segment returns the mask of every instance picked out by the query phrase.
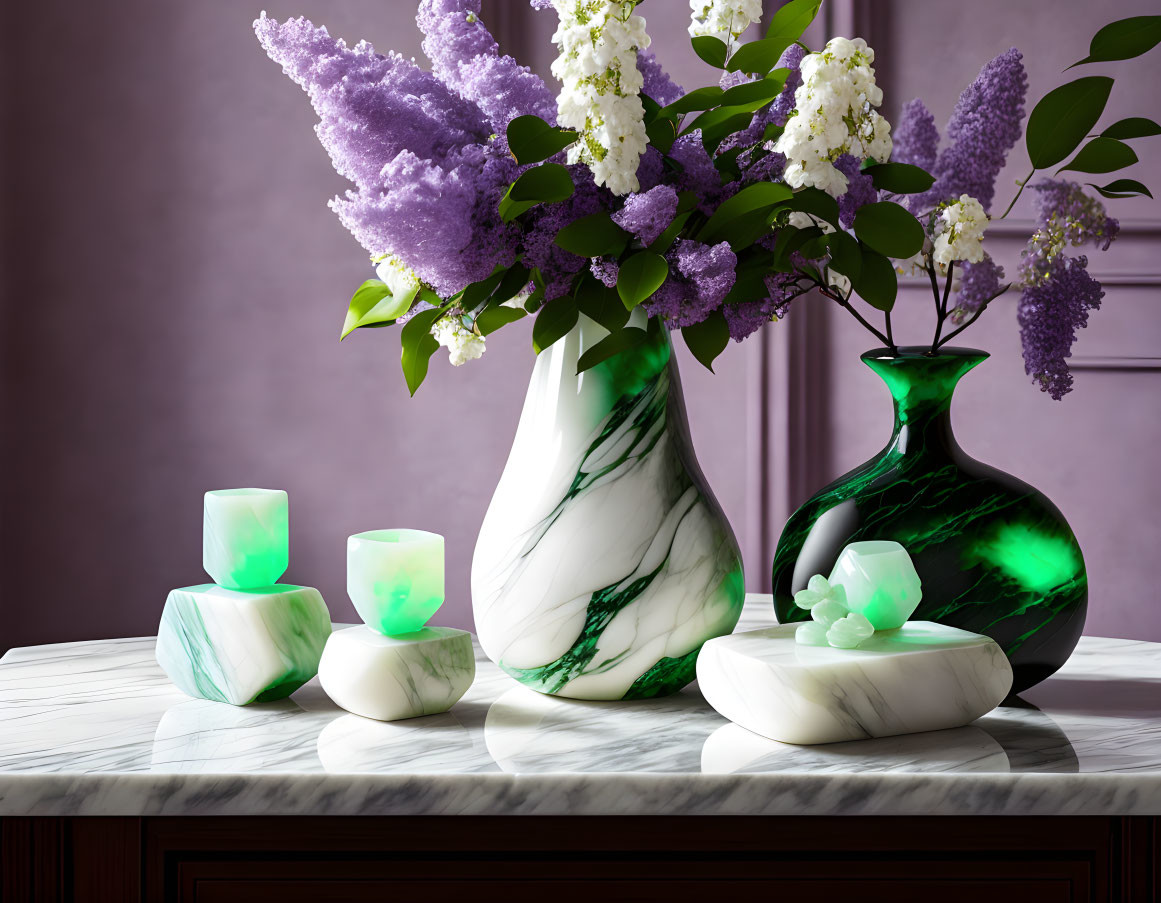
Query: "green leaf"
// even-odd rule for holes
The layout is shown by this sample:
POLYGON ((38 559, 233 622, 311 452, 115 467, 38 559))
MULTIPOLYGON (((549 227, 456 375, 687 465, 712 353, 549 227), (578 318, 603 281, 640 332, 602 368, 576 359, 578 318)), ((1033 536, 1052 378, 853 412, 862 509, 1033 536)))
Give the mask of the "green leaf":
POLYGON ((726 348, 730 338, 729 327, 721 309, 712 311, 706 319, 690 326, 682 327, 681 332, 686 344, 695 358, 713 373, 713 362, 726 348))
POLYGON ((719 242, 735 217, 760 209, 772 210, 775 206, 793 197, 793 192, 783 184, 768 182, 758 182, 742 189, 736 194, 721 203, 708 220, 698 236, 698 240, 708 244, 719 242))
POLYGON ((897 274, 890 260, 876 251, 864 245, 859 245, 862 258, 858 280, 852 279, 853 290, 869 304, 878 310, 889 311, 893 308, 897 293, 897 274))
POLYGON ((689 92, 677 100, 661 109, 659 116, 670 116, 709 109, 718 105, 723 94, 723 89, 717 86, 707 86, 689 92))
POLYGON ((1060 168, 1057 172, 1071 171, 1091 173, 1108 173, 1132 165, 1138 161, 1138 157, 1130 146, 1116 139, 1104 137, 1097 137, 1090 140, 1068 164, 1060 168))
POLYGON ((931 188, 935 180, 933 176, 918 166, 902 163, 883 163, 864 168, 862 172, 871 177, 874 187, 879 190, 900 194, 914 194, 923 192, 931 188))
POLYGON ((413 396, 426 377, 430 358, 440 345, 430 333, 432 326, 448 310, 446 306, 422 311, 412 316, 403 327, 401 331, 401 364, 409 392, 413 396))
POLYGON ((537 204, 547 202, 559 202, 571 197, 574 191, 573 183, 567 167, 560 164, 545 163, 527 170, 512 183, 501 200, 498 208, 503 222, 509 222, 537 204))
POLYGON ((639 97, 643 107, 644 112, 643 121, 646 125, 653 121, 660 113, 662 108, 654 99, 643 93, 639 93, 639 97))
POLYGON ((852 283, 857 282, 861 270, 862 254, 859 243, 851 236, 843 230, 839 230, 826 235, 830 259, 829 267, 851 279, 852 283))
POLYGON ((726 44, 718 38, 711 36, 696 36, 691 39, 691 44, 697 56, 714 68, 724 68, 728 51, 726 44))
POLYGON ((665 258, 657 253, 646 250, 630 256, 620 266, 616 289, 626 310, 631 310, 650 297, 661 287, 669 273, 669 267, 665 258))
POLYGON ((626 327, 609 335, 583 353, 577 363, 577 374, 583 372, 624 351, 638 346, 644 343, 648 337, 646 330, 636 327, 626 327))
POLYGON ((628 242, 629 234, 614 223, 607 212, 599 212, 579 219, 563 227, 554 238, 554 242, 565 250, 583 257, 618 256, 628 242))
POLYGON ((578 311, 574 300, 566 295, 546 302, 540 310, 533 325, 533 349, 538 354, 569 332, 577 323, 578 311))
POLYGON ((790 256, 807 244, 823 236, 822 228, 815 226, 802 229, 787 226, 780 229, 777 238, 774 251, 774 266, 781 271, 789 271, 791 267, 789 262, 790 256))
POLYGON ((519 294, 527 286, 531 276, 530 270, 521 263, 515 263, 507 270, 493 295, 489 299, 489 306, 495 306, 507 301, 519 294))
POLYGON ((763 78, 737 85, 726 91, 721 97, 720 102, 721 106, 747 104, 755 102, 760 102, 764 105, 780 95, 789 69, 780 69, 763 78))
POLYGON ((1091 40, 1088 56, 1069 67, 1095 62, 1104 62, 1122 60, 1139 56, 1149 51, 1161 41, 1161 15, 1131 17, 1113 22, 1100 29, 1091 40))
POLYGON ((535 115, 524 115, 514 119, 509 123, 506 134, 510 151, 520 165, 537 163, 554 155, 578 140, 577 132, 552 126, 535 115))
POLYGON ((624 327, 629 317, 629 312, 621 300, 616 289, 607 287, 597 279, 590 276, 581 283, 575 294, 577 305, 581 312, 611 332, 614 332, 624 327))
POLYGON ((1084 77, 1057 87, 1044 96, 1036 105, 1029 117, 1026 132, 1026 145, 1030 160, 1035 169, 1043 169, 1059 163, 1075 150, 1093 128, 1103 112, 1113 85, 1113 79, 1108 77, 1084 77))
POLYGON ((340 335, 340 340, 344 339, 357 328, 386 324, 396 319, 409 309, 419 288, 395 299, 386 284, 376 278, 364 282, 355 292, 351 299, 340 335))
POLYGON ((767 31, 766 38, 778 38, 785 41, 785 46, 788 47, 799 39, 816 16, 823 0, 791 0, 778 9, 771 18, 767 31))
POLYGON ((1125 198, 1137 195, 1144 195, 1152 199, 1153 195, 1143 183, 1130 179, 1118 179, 1104 186, 1098 186, 1092 183, 1087 183, 1106 198, 1125 198))
POLYGON ((775 38, 763 38, 758 40, 748 42, 740 46, 727 63, 725 68, 731 72, 739 71, 763 76, 775 67, 787 45, 775 38))
POLYGON ((839 228, 839 208, 836 200, 824 191, 813 187, 807 187, 797 191, 786 205, 786 209, 809 213, 839 228))
POLYGON ((853 226, 857 237, 872 249, 888 257, 907 258, 919 252, 924 245, 924 229, 914 215, 899 205, 888 201, 865 204, 856 213, 853 226))
POLYGON ((504 306, 494 306, 485 310, 475 319, 476 327, 482 336, 487 336, 507 324, 523 318, 527 314, 523 309, 504 306))
POLYGON ((1161 134, 1161 125, 1150 119, 1142 117, 1130 117, 1114 123, 1103 130, 1100 136, 1122 140, 1152 136, 1161 134))
POLYGON ((678 133, 677 123, 674 119, 666 117, 656 119, 646 126, 646 132, 649 143, 663 153, 668 153, 677 137, 678 133))

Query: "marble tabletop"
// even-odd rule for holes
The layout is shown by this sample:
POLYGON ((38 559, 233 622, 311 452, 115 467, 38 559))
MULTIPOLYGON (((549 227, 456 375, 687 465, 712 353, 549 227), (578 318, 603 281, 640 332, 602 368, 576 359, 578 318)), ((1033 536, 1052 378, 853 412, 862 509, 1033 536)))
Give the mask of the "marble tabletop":
MULTIPOLYGON (((1085 637, 1062 672, 1024 695, 1024 704, 1001 707, 966 728, 816 747, 791 747, 752 734, 720 717, 693 686, 669 698, 636 702, 582 702, 544 697, 513 682, 480 654, 477 682, 449 713, 396 723, 379 723, 344 713, 312 681, 288 700, 240 708, 186 697, 170 684, 154 661, 152 637, 15 648, 0 659, 0 815, 370 815, 374 814, 733 815, 985 814, 1161 815, 1161 644, 1085 637)), ((769 596, 750 596, 739 630, 769 626, 774 620, 769 596)))

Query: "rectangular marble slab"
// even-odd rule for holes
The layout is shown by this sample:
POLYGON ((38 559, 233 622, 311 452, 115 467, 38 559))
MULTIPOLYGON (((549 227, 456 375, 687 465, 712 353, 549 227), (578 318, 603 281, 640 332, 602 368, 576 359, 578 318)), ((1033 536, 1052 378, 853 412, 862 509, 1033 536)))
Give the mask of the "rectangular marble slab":
MULTIPOLYGON (((745 731, 715 713, 695 686, 667 698, 628 703, 579 702, 539 696, 501 673, 477 651, 477 680, 450 712, 396 723, 378 723, 342 712, 312 680, 289 699, 239 708, 186 697, 169 682, 156 664, 152 637, 12 649, 0 661, 0 815, 630 815, 857 815, 864 814, 1161 815, 1161 644, 1086 637, 1061 673, 1026 694, 1027 705, 1004 706, 960 729, 815 747, 783 745, 745 731)), ((751 596, 739 630, 751 630, 774 624, 769 596, 751 596)))

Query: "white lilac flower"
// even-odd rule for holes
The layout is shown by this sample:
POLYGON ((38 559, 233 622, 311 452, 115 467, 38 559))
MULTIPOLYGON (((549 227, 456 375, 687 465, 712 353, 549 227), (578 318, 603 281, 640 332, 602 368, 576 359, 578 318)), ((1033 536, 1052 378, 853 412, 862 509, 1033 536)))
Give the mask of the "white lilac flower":
POLYGON ((433 326, 430 332, 440 345, 448 348, 451 365, 457 366, 480 357, 485 352, 485 339, 463 327, 459 315, 453 314, 441 318, 433 326))
POLYGON ((785 181, 793 187, 815 186, 838 198, 847 190, 848 177, 834 166, 839 157, 848 154, 860 161, 870 158, 885 162, 890 156, 892 145, 889 122, 874 109, 882 103, 882 90, 876 85, 873 67, 874 53, 863 40, 837 37, 830 40, 823 51, 805 56, 800 66, 803 82, 795 93, 796 108, 774 148, 786 157, 785 181))
POLYGON ((632 14, 637 0, 552 0, 560 21, 552 40, 559 47, 559 55, 552 65, 552 74, 563 84, 558 99, 558 124, 581 132, 581 138, 569 151, 569 162, 587 162, 597 184, 607 186, 614 194, 623 195, 640 189, 636 175, 639 159, 647 147, 643 105, 639 96, 643 81, 637 62, 637 53, 650 45, 643 17, 632 14))
POLYGON ((984 259, 983 240, 988 221, 988 217, 981 203, 967 194, 962 194, 958 200, 950 203, 943 208, 935 223, 935 236, 933 250, 933 259, 943 270, 954 261, 980 262, 984 259))
POLYGON ((393 298, 414 297, 418 292, 420 284, 416 274, 398 258, 393 255, 389 255, 377 261, 376 272, 378 279, 386 284, 393 298))
POLYGON ((752 24, 760 21, 762 13, 762 0, 691 0, 690 4, 692 15, 688 32, 691 37, 708 36, 716 37, 728 45, 735 40, 752 24))

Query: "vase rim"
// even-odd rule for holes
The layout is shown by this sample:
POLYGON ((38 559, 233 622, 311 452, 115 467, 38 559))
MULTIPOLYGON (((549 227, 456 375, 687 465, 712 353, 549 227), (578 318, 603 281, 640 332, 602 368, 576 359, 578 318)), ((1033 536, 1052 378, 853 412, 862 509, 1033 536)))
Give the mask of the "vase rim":
POLYGON ((990 357, 989 353, 980 349, 957 346, 943 346, 935 354, 931 353, 930 345, 914 345, 912 346, 899 346, 893 351, 885 347, 868 350, 860 356, 863 361, 880 360, 886 361, 897 360, 922 360, 931 361, 943 359, 973 359, 981 361, 990 357))

